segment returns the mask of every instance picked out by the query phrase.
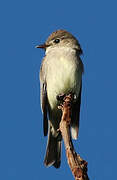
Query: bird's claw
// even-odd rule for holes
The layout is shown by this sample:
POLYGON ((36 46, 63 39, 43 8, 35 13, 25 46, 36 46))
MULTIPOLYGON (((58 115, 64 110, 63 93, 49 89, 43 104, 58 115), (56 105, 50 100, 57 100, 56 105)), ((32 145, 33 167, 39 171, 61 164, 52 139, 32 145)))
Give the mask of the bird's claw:
POLYGON ((67 95, 63 93, 64 94, 57 95, 57 97, 56 97, 58 101, 64 101, 64 97, 67 95))

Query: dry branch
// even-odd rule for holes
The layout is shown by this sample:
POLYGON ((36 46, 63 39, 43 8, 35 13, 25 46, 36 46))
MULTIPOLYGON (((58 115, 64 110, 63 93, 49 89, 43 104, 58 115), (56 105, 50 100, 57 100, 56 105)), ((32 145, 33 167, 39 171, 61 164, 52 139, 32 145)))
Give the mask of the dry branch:
POLYGON ((73 144, 71 138, 70 129, 71 115, 71 111, 72 95, 70 94, 64 97, 64 99, 63 104, 59 106, 59 109, 63 110, 62 111, 62 116, 60 124, 60 130, 64 141, 66 152, 66 154, 69 166, 75 179, 76 180, 89 180, 87 173, 87 162, 80 157, 80 155, 79 155, 75 152, 73 144))

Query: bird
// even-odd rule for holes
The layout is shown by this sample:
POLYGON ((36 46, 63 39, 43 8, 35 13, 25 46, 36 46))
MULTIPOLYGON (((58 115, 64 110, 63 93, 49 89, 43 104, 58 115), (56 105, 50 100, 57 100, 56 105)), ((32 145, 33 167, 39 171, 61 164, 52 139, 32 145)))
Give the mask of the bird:
POLYGON ((40 97, 41 107, 43 115, 43 128, 44 136, 48 136, 46 151, 44 162, 45 166, 54 166, 55 168, 59 168, 61 163, 61 148, 62 136, 59 130, 59 124, 61 120, 62 112, 58 108, 59 102, 57 97, 71 93, 75 96, 72 104, 71 127, 71 135, 73 139, 77 139, 78 135, 79 127, 80 110, 81 102, 82 80, 82 75, 84 71, 84 66, 82 61, 80 57, 83 52, 80 45, 78 40, 69 32, 65 30, 60 29, 53 32, 48 38, 44 44, 38 45, 37 44, 36 48, 41 48, 45 51, 45 55, 42 61, 40 69, 40 97))

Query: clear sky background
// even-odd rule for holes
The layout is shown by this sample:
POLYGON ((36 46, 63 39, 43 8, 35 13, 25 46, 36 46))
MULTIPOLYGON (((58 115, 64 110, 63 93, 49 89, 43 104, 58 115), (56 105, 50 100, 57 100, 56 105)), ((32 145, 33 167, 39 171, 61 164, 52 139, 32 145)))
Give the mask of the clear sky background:
POLYGON ((46 138, 43 137, 42 116, 40 106, 40 93, 39 80, 38 76, 41 60, 44 55, 43 51, 33 48, 37 45, 45 41, 50 33, 58 29, 66 29, 79 39, 81 45, 84 52, 82 59, 84 64, 85 70, 83 78, 83 87, 81 113, 80 124, 79 140, 74 142, 76 150, 88 163, 88 173, 91 180, 105 180, 116 179, 117 160, 116 156, 117 152, 117 98, 117 47, 117 2, 113 0, 91 0, 87 1, 79 0, 61 0, 57 1, 53 0, 48 1, 40 0, 2 0, 0 3, 0 180, 44 180, 49 179, 53 180, 64 179, 70 180, 73 179, 72 175, 66 160, 64 146, 62 152, 62 161, 60 170, 52 167, 48 168, 44 167, 43 162, 46 146, 46 138))

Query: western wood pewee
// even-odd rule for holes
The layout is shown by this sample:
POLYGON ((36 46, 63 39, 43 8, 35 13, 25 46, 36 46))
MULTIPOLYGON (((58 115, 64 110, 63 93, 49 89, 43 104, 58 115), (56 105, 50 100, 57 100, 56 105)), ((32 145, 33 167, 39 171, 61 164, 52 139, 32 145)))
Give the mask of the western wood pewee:
POLYGON ((79 120, 80 110, 81 98, 82 78, 83 68, 83 64, 80 58, 81 53, 82 55, 82 50, 79 43, 75 37, 67 31, 63 30, 58 30, 52 33, 47 40, 44 45, 35 46, 38 48, 43 48, 45 51, 45 56, 42 62, 40 72, 40 85, 41 93, 40 97, 41 101, 41 106, 43 114, 43 120, 44 136, 48 135, 48 140, 46 153, 44 162, 46 166, 54 165, 57 169, 60 165, 61 159, 61 140, 62 140, 60 132, 58 131, 62 113, 58 108, 58 102, 57 97, 60 95, 67 94, 71 93, 74 94, 74 100, 72 106, 71 129, 71 134, 73 139, 77 139, 79 126, 79 120))

